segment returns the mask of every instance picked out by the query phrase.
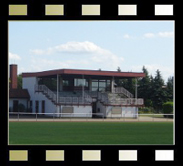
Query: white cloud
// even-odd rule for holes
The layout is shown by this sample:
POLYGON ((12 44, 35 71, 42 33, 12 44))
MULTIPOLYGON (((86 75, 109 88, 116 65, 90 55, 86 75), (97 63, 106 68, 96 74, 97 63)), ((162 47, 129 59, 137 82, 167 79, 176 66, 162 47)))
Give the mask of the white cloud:
POLYGON ((147 38, 151 38, 155 37, 155 34, 151 33, 148 33, 144 34, 144 37, 147 38))
POLYGON ((68 42, 64 44, 63 44, 53 47, 48 48, 44 50, 42 49, 34 49, 30 50, 30 52, 36 55, 47 55, 54 54, 56 52, 73 53, 86 53, 84 54, 91 53, 96 53, 101 54, 101 53, 103 54, 109 51, 107 50, 102 48, 91 42, 87 41, 83 42, 68 42))
POLYGON ((35 50, 30 50, 30 52, 36 55, 41 55, 45 54, 45 51, 40 49, 33 49, 35 50))
POLYGON ((9 53, 9 59, 12 60, 21 60, 21 57, 19 55, 11 53, 10 51, 9 53))
POLYGON ((174 37, 174 32, 159 32, 158 35, 160 37, 174 37))
POLYGON ((83 42, 68 42, 65 44, 59 45, 53 48, 57 51, 63 52, 74 53, 98 53, 103 52, 106 50, 104 49, 103 49, 91 42, 87 41, 83 42))
POLYGON ((126 39, 129 39, 131 37, 127 34, 126 33, 123 37, 126 39))
POLYGON ((55 69, 72 68, 70 69, 78 68, 79 66, 86 67, 91 63, 89 61, 80 59, 76 61, 74 60, 70 60, 62 61, 52 60, 44 58, 43 60, 43 58, 35 57, 31 57, 31 62, 30 60, 31 66, 30 64, 31 69, 30 70, 35 72, 36 71, 52 70, 55 69))
MULTIPOLYGON (((63 53, 61 57, 59 58, 62 58, 61 62, 49 60, 48 62, 45 60, 41 60, 41 64, 46 64, 50 66, 52 66, 52 64, 58 64, 58 67, 61 68, 65 67, 66 68, 85 68, 92 69, 97 68, 112 70, 116 70, 118 66, 121 66, 123 61, 124 61, 123 57, 120 57, 108 50, 100 47, 93 43, 88 41, 84 41, 86 42, 69 42, 53 47, 51 47, 45 50, 35 49, 36 50, 31 50, 31 53, 38 55, 49 55, 56 56, 55 52, 56 53, 63 53), (73 60, 65 60, 64 57, 64 53, 68 53, 71 54, 66 57, 70 56, 73 60), (83 60, 83 55, 84 55, 84 59, 83 60), (75 55, 73 54, 77 54, 77 56, 75 55), (82 55, 82 56, 78 56, 78 55, 82 55)), ((57 65, 53 65, 53 67, 55 66, 57 65)))
POLYGON ((145 33, 143 36, 143 37, 148 38, 160 37, 163 38, 173 38, 174 36, 174 32, 161 32, 157 33, 145 33))
POLYGON ((138 37, 137 36, 133 36, 128 34, 126 34, 122 37, 125 39, 137 39, 138 37))
MULTIPOLYGON (((143 38, 173 38, 174 36, 174 32, 169 31, 171 32, 165 31, 163 32, 153 33, 151 32, 143 34, 143 38)), ((132 36, 128 34, 126 34, 122 37, 125 39, 140 39, 140 35, 139 37, 137 36, 132 36)))

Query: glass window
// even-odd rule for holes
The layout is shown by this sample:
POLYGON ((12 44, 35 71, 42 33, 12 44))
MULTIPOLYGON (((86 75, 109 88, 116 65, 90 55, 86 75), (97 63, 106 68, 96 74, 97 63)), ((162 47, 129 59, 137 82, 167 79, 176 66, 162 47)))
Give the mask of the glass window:
POLYGON ((106 87, 106 82, 99 82, 99 87, 106 87))
POLYGON ((69 80, 63 80, 63 86, 69 86, 69 80))
POLYGON ((88 80, 85 80, 85 86, 88 87, 89 85, 89 84, 88 80))
POLYGON ((92 87, 92 91, 98 91, 98 87, 92 87))
POLYGON ((112 81, 108 80, 106 82, 106 87, 110 87, 111 86, 111 82, 112 81))
POLYGON ((87 86, 88 88, 88 80, 84 79, 74 79, 74 86, 87 86))
POLYGON ((92 80, 92 88, 94 86, 98 87, 98 82, 93 82, 92 80))
POLYGON ((99 91, 105 91, 105 88, 103 87, 99 87, 99 91))

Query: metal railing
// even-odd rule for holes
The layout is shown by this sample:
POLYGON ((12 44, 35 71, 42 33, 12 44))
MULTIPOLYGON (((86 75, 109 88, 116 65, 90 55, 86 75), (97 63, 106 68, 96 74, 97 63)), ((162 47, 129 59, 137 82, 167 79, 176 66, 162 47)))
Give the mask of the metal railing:
POLYGON ((112 93, 114 93, 121 94, 119 93, 123 94, 129 98, 133 98, 133 94, 129 92, 129 91, 122 87, 116 87, 115 89, 114 87, 112 93))
POLYGON ((68 120, 72 121, 79 120, 83 121, 87 120, 96 121, 96 120, 101 121, 111 121, 115 120, 126 121, 146 122, 157 122, 170 121, 170 122, 174 121, 174 114, 135 114, 123 113, 123 112, 120 114, 110 114, 109 116, 105 117, 104 113, 25 113, 27 112, 21 113, 10 112, 9 115, 9 121, 57 121, 68 120), (93 118, 94 116, 99 118, 93 118))
MULTIPOLYGON (((44 85, 35 85, 35 91, 42 92, 51 100, 56 103, 58 102, 58 104, 91 104, 92 102, 92 98, 91 96, 97 95, 98 100, 99 100, 104 103, 110 105, 123 105, 127 106, 132 105, 139 105, 139 106, 144 104, 144 100, 140 98, 120 98, 114 97, 110 98, 107 93, 98 92, 93 94, 88 92, 84 92, 84 96, 79 97, 73 96, 61 96, 63 97, 58 96, 58 100, 57 99, 57 95, 46 86, 44 85)), ((134 96, 130 94, 127 90, 122 87, 119 87, 114 89, 115 91, 122 92, 122 91, 127 94, 129 95, 127 96, 134 96)))
POLYGON ((133 106, 139 105, 139 106, 144 104, 144 100, 141 98, 136 98, 138 99, 134 98, 114 98, 110 99, 106 99, 105 98, 104 103, 107 104, 111 105, 109 104, 114 105, 122 105, 126 106, 135 105, 133 106))
POLYGON ((16 112, 9 112, 9 120, 12 121, 45 121, 62 120, 68 119, 73 120, 71 119, 76 120, 76 119, 85 120, 92 119, 93 116, 98 117, 100 117, 100 119, 104 119, 104 114, 102 113, 32 113, 20 112, 14 113, 16 112))
POLYGON ((35 85, 35 92, 38 91, 39 92, 43 92, 46 96, 47 94, 47 97, 55 102, 57 101, 57 95, 46 86, 44 85, 35 85))
MULTIPOLYGON (((85 95, 80 97, 72 96, 64 96, 62 97, 58 96, 58 104, 91 104, 92 102, 92 98, 86 93, 83 94, 85 95)), ((35 92, 41 92, 46 95, 48 99, 52 100, 53 102, 57 103, 57 97, 56 93, 50 90, 47 86, 43 85, 35 85, 35 92)))

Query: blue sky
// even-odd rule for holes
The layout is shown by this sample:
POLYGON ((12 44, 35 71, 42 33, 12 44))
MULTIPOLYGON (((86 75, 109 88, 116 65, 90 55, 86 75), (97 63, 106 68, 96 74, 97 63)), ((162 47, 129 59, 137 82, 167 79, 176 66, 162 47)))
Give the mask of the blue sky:
POLYGON ((147 68, 150 74, 154 76, 157 69, 161 71, 163 77, 166 81, 168 77, 174 75, 174 21, 9 21, 9 64, 14 63, 18 64, 18 72, 31 72, 47 70, 67 68, 76 69, 89 69, 116 70, 118 66, 124 71, 141 72, 144 65, 147 68))

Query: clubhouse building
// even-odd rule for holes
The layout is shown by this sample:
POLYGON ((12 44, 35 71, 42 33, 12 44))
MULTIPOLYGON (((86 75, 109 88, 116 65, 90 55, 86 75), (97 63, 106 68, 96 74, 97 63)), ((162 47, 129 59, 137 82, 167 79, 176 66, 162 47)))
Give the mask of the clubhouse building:
MULTIPOLYGON (((134 117, 134 118, 138 116, 138 107, 143 107, 143 99, 137 97, 137 84, 135 90, 135 95, 130 92, 124 87, 118 87, 114 81, 121 79, 126 79, 135 78, 137 83, 137 78, 144 77, 145 73, 127 72, 108 71, 94 70, 65 69, 59 69, 57 70, 52 70, 36 72, 26 73, 22 73, 22 85, 24 90, 28 92, 28 98, 27 107, 30 108, 32 113, 52 113, 47 115, 53 116, 54 113, 56 117, 106 117, 134 117)), ((17 70, 17 65, 13 65, 12 69, 17 70)))

